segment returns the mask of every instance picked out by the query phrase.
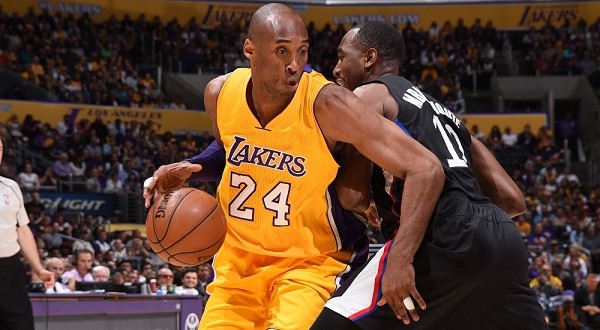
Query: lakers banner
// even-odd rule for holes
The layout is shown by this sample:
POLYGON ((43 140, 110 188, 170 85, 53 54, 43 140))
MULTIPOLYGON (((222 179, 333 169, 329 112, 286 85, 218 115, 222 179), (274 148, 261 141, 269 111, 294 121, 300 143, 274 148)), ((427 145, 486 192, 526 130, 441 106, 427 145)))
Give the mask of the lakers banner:
MULTIPOLYGON (((306 22, 314 22, 317 28, 321 28, 326 24, 336 25, 343 24, 350 28, 352 24, 367 20, 382 20, 402 26, 409 22, 417 28, 428 28, 434 21, 441 27, 446 20, 455 25, 458 19, 462 18, 467 26, 471 26, 479 18, 483 26, 490 20, 497 29, 523 29, 533 26, 539 27, 549 22, 556 26, 564 24, 565 18, 574 23, 583 18, 589 25, 595 21, 600 11, 600 1, 557 2, 553 1, 536 2, 526 1, 520 3, 510 2, 504 3, 493 1, 488 4, 479 0, 476 4, 464 3, 459 4, 428 2, 422 5, 370 5, 366 0, 364 5, 297 5, 293 6, 303 17, 306 22)), ((164 23, 176 16, 182 25, 193 16, 205 28, 213 28, 222 24, 240 24, 244 26, 249 20, 252 14, 261 4, 248 2, 240 3, 211 2, 188 0, 130 0, 124 1, 102 0, 0 0, 5 12, 18 12, 24 15, 31 6, 38 13, 44 10, 67 13, 76 15, 87 13, 101 21, 115 15, 119 18, 128 13, 134 19, 143 12, 149 20, 156 15, 160 17, 164 23)))
POLYGON ((491 131, 491 128, 495 125, 499 126, 500 130, 503 131, 505 127, 510 127, 513 133, 518 133, 522 132, 525 125, 530 125, 533 133, 536 134, 539 128, 543 126, 547 126, 547 118, 546 114, 540 113, 535 114, 495 114, 491 115, 485 114, 476 114, 460 115, 461 119, 469 130, 472 130, 473 126, 477 125, 480 132, 481 132, 488 136, 491 131))
POLYGON ((159 134, 170 131, 176 134, 182 134, 186 132, 199 133, 205 131, 212 131, 212 125, 209 117, 205 112, 188 110, 154 109, 99 106, 75 104, 61 104, 18 101, 0 100, 0 120, 3 124, 13 113, 18 116, 19 122, 23 121, 24 117, 29 114, 42 123, 48 123, 53 127, 68 114, 75 123, 85 118, 93 122, 98 116, 106 123, 114 122, 117 118, 124 122, 136 121, 140 123, 145 124, 151 121, 159 134))

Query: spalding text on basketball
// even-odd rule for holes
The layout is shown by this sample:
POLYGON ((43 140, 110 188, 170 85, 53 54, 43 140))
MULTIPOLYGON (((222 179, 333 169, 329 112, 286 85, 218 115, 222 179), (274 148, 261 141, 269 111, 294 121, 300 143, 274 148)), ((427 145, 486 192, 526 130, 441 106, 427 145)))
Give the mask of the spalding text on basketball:
POLYGON ((167 208, 167 204, 170 198, 174 192, 172 191, 168 191, 163 197, 160 204, 157 207, 157 209, 154 216, 156 218, 164 218, 166 214, 165 209, 167 208))

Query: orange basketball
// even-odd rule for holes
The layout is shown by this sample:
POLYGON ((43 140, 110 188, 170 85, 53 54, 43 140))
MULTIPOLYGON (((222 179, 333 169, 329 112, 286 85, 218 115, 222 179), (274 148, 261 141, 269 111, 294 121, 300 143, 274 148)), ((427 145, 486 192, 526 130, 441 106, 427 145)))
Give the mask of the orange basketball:
POLYGON ((201 190, 186 187, 166 191, 150 208, 146 220, 146 233, 148 241, 154 252, 168 263, 179 266, 192 266, 200 264, 212 258, 222 245, 226 234, 226 220, 221 208, 215 198, 201 190))

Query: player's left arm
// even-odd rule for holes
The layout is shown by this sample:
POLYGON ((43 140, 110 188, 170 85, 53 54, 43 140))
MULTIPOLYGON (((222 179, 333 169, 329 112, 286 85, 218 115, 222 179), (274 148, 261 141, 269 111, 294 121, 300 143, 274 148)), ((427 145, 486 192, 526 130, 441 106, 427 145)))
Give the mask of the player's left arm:
POLYGON ((489 198, 495 204, 509 214, 510 217, 515 217, 525 212, 526 206, 524 196, 519 188, 498 162, 494 156, 483 143, 474 137, 471 137, 472 144, 471 145, 472 161, 475 173, 483 194, 489 198))

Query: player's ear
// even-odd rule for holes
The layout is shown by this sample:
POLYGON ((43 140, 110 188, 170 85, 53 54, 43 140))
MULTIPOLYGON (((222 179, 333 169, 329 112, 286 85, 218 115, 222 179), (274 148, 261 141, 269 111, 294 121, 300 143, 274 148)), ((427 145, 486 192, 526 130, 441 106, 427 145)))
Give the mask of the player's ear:
POLYGON ((255 49, 253 42, 249 39, 245 39, 243 47, 243 51, 245 56, 249 61, 254 54, 254 47, 255 49))
POLYGON ((377 50, 374 48, 369 48, 366 53, 365 68, 365 69, 369 69, 373 66, 377 59, 377 50))

